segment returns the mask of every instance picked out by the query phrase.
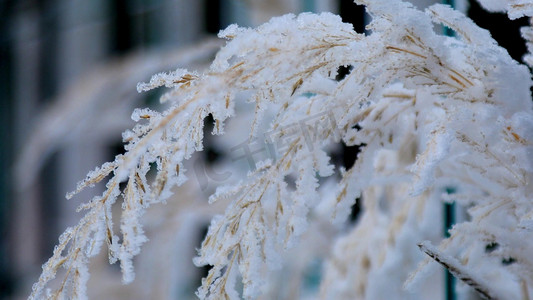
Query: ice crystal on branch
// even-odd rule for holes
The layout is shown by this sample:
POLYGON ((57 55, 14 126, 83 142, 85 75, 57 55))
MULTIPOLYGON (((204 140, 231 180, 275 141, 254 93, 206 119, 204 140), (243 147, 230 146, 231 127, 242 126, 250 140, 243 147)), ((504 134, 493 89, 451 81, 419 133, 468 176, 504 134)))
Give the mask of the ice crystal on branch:
MULTIPOLYGON (((153 76, 149 83, 138 84, 139 91, 164 86, 172 89, 161 99, 171 106, 161 113, 146 109, 135 111, 131 117, 139 123, 123 135, 127 152, 92 172, 78 186, 74 194, 109 176, 106 192, 79 207, 87 213, 78 225, 65 231, 30 298, 38 298, 61 266, 67 269, 64 282, 49 296, 83 298, 88 260, 107 244, 110 262, 120 261, 125 283, 134 280, 132 260, 145 242, 141 219, 147 207, 170 199, 174 188, 187 180, 182 162, 203 149, 203 121, 209 114, 215 119, 213 134, 223 134, 225 120, 234 116, 236 97, 246 97, 256 108, 248 138, 282 139, 270 159, 262 161, 239 184, 219 188, 209 201, 230 201, 223 214, 213 218, 195 264, 213 266, 196 294, 202 299, 257 298, 269 273, 282 266, 285 250, 295 246, 310 224, 322 217, 342 224, 356 198, 363 197, 363 215, 347 235, 339 234, 327 261, 320 294, 327 299, 405 297, 404 283, 425 256, 416 246, 427 239, 441 246, 423 242, 422 250, 486 296, 509 299, 524 298, 533 286, 530 252, 533 217, 531 199, 533 121, 529 69, 510 58, 483 29, 449 6, 433 5, 423 12, 402 1, 362 1, 372 18, 367 35, 359 34, 333 14, 284 15, 254 29, 231 26, 219 34, 228 41, 207 71, 203 74, 182 70, 153 76), (469 209, 469 219, 455 226, 446 240, 439 237, 439 209, 441 201, 454 201, 469 209), (341 141, 350 146, 363 146, 353 167, 341 171, 341 179, 337 180, 326 148, 341 141), (276 112, 267 135, 262 136, 258 128, 267 107, 276 112), (119 235, 113 231, 112 204, 123 198, 119 235), (320 192, 320 179, 331 176, 336 194, 320 192), (455 30, 457 37, 445 37, 434 30, 435 23, 455 30), (344 79, 335 80, 339 66, 349 66, 353 69, 344 79), (290 123, 301 125, 305 134, 295 134, 290 123), (154 178, 146 175, 154 163, 158 169, 154 178), (496 251, 485 251, 488 244, 498 244, 496 251), (324 126, 304 122, 313 118, 324 126), (294 186, 288 184, 287 177, 295 177, 294 186), (237 281, 242 281, 242 291, 237 291, 237 281), (443 192, 453 186, 453 194, 443 192)), ((421 290, 413 278, 426 276, 427 258, 408 282, 411 291, 421 290)))

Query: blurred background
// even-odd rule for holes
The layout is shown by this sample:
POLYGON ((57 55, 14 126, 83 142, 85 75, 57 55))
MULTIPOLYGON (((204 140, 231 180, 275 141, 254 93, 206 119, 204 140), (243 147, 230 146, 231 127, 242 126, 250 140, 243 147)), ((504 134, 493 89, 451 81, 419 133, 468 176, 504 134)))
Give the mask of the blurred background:
MULTIPOLYGON (((121 133, 134 125, 129 116, 135 107, 157 107, 160 91, 138 94, 135 87, 138 81, 148 81, 152 74, 181 68, 200 69, 206 68, 223 42, 214 37, 218 31, 233 23, 243 26, 256 26, 275 16, 287 13, 330 11, 341 15, 344 21, 352 23, 356 31, 363 32, 366 17, 363 8, 347 0, 140 0, 0 0, 0 171, 0 299, 25 299, 41 271, 41 266, 50 256, 60 234, 67 226, 76 224, 80 217, 75 211, 79 201, 66 201, 64 195, 75 188, 77 182, 96 166, 110 160, 123 151, 121 133)), ((526 50, 517 29, 529 23, 524 19, 509 21, 505 15, 484 13, 475 2, 454 3, 466 13, 480 26, 491 30, 493 37, 519 61, 526 50)), ((204 273, 195 270, 191 263, 191 275, 187 275, 186 291, 173 291, 156 298, 162 300, 170 294, 179 299, 191 296, 204 273)), ((190 261, 204 234, 208 218, 204 216, 197 221, 198 227, 183 240, 195 241, 183 259, 190 261)), ((335 158, 339 164, 349 167, 354 162, 357 149, 343 147, 335 158)), ((100 298, 135 299, 135 295, 119 291, 100 298)), ((115 279, 108 284, 120 283, 120 270, 113 266, 104 266, 115 279)), ((207 147, 204 159, 207 163, 214 161, 220 153, 207 147)), ((436 1, 418 0, 415 4, 421 8, 436 1)), ((99 187, 79 197, 83 199, 99 192, 99 187)), ((353 219, 357 218, 357 207, 354 207, 353 219)), ((180 273, 171 278, 183 279, 180 273)), ((152 230, 157 231, 157 223, 152 230)))

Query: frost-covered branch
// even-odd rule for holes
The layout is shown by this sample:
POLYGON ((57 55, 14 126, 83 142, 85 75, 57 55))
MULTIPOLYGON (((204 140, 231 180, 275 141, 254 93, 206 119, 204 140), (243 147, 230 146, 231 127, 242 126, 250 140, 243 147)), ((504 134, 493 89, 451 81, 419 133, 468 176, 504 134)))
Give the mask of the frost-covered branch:
POLYGON ((423 13, 404 1, 363 1, 372 17, 368 35, 359 34, 333 14, 306 14, 281 16, 255 29, 238 28, 235 24, 219 34, 229 41, 219 52, 209 70, 202 74, 180 69, 171 73, 154 75, 150 82, 138 85, 139 91, 164 86, 173 89, 161 98, 171 106, 162 113, 146 109, 137 109, 131 117, 139 124, 123 134, 127 152, 89 174, 69 197, 109 176, 107 191, 79 207, 88 212, 78 225, 66 231, 35 288, 31 298, 37 298, 62 265, 67 269, 65 283, 51 295, 81 297, 87 276, 87 262, 106 242, 111 262, 120 261, 126 283, 134 279, 132 260, 145 240, 141 220, 147 206, 169 200, 174 188, 185 182, 184 160, 203 148, 203 121, 210 114, 214 120, 213 134, 224 134, 224 122, 235 115, 236 97, 244 97, 255 106, 255 115, 248 135, 249 139, 264 138, 272 147, 271 159, 262 161, 239 184, 220 187, 209 201, 229 201, 224 214, 214 217, 195 263, 213 266, 196 295, 203 299, 238 299, 237 280, 243 281, 243 298, 252 299, 261 295, 262 279, 281 265, 284 252, 295 245, 306 230, 312 214, 321 214, 340 224, 346 219, 356 198, 363 197, 363 216, 347 235, 337 239, 326 267, 321 293, 325 298, 388 298, 392 288, 397 298, 406 294, 400 287, 423 258, 416 245, 428 239, 440 244, 438 255, 477 282, 502 281, 497 293, 516 299, 533 284, 531 273, 531 194, 533 122, 529 69, 512 59, 489 35, 460 13, 444 5, 433 5, 423 13), (334 178, 334 193, 320 198, 320 181, 336 173, 326 147, 342 142, 349 146, 359 145, 362 149, 353 168, 340 170, 341 179, 334 178), (438 216, 440 200, 454 201, 468 208, 471 219, 453 227, 450 238, 440 242, 438 216), (120 236, 113 232, 111 207, 119 198, 123 198, 120 236), (267 109, 275 111, 268 134, 262 135, 258 128, 267 109), (458 34, 455 39, 434 32, 434 23, 448 26, 458 34), (351 66, 351 72, 342 79, 336 79, 340 66, 351 66), (305 129, 304 135, 294 131, 295 122, 305 129), (147 175, 153 164, 158 169, 154 177, 147 175), (486 251, 487 244, 498 244, 498 250, 486 251), (296 178, 294 186, 288 184, 288 177, 296 178), (390 289, 383 289, 385 275, 390 289))

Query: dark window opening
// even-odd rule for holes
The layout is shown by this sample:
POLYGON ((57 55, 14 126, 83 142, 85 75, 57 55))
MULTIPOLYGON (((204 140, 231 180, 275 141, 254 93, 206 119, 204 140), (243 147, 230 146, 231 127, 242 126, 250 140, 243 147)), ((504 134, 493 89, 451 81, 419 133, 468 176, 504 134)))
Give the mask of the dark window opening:
POLYGON ((349 217, 348 218, 349 222, 351 223, 355 223, 358 219, 361 213, 362 207, 362 197, 358 197, 357 199, 356 197, 355 203, 352 205, 349 217))
POLYGON ((490 13, 481 8, 477 1, 470 0, 469 3, 468 15, 477 25, 490 31, 493 38, 497 41, 499 45, 507 49, 511 57, 517 61, 522 62, 522 57, 526 52, 526 48, 525 43, 520 34, 520 28, 524 26, 528 26, 528 21, 525 17, 515 20, 510 20, 505 13, 490 13))
POLYGON ((343 80, 346 76, 350 74, 353 69, 353 66, 349 65, 347 66, 340 66, 337 71, 337 76, 336 74, 335 80, 339 81, 343 80))
MULTIPOLYGON (((213 266, 211 265, 206 265, 198 268, 200 269, 198 283, 196 286, 201 286, 201 279, 207 277, 209 273, 209 272, 213 266)), ((195 249, 200 249, 202 244, 206 237, 208 232, 209 226, 207 223, 205 226, 201 227, 199 234, 200 239, 198 244, 199 246, 195 249)))
POLYGON ((351 23, 353 26, 355 31, 359 33, 363 33, 365 29, 365 16, 366 14, 364 6, 355 4, 352 0, 340 0, 339 13, 341 17, 343 22, 347 23, 351 23))
POLYGON ((212 132, 214 127, 215 120, 210 113, 204 120, 204 130, 203 128, 204 136, 203 145, 205 150, 203 151, 205 162, 209 165, 219 161, 224 157, 224 153, 217 148, 216 144, 213 140, 212 132))
POLYGON ((52 99, 58 88, 57 73, 58 58, 57 57, 59 41, 58 32, 58 16, 54 11, 54 3, 47 1, 38 1, 38 8, 40 12, 38 17, 40 41, 39 54, 39 100, 46 102, 52 99))
POLYGON ((337 169, 343 166, 347 170, 353 167, 358 156, 365 144, 351 146, 347 146, 343 141, 338 149, 330 153, 331 161, 337 169))
POLYGON ((126 151, 124 147, 125 145, 122 141, 118 141, 118 139, 116 143, 113 143, 108 147, 109 155, 108 159, 105 161, 114 161, 116 156, 121 154, 125 154, 126 151))
POLYGON ((129 5, 130 1, 124 0, 115 0, 110 3, 111 7, 110 11, 112 18, 110 38, 111 38, 111 51, 119 54, 124 53, 133 48, 134 44, 132 29, 133 24, 131 16, 129 12, 130 10, 129 5))
POLYGON ((205 31, 209 33, 216 34, 222 29, 221 10, 221 0, 204 0, 204 27, 205 31))

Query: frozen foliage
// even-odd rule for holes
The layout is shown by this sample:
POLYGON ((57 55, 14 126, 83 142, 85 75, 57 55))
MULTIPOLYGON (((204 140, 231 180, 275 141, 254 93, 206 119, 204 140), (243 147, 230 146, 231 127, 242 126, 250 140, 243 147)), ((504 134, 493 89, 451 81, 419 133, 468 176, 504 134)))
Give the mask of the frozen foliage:
POLYGON ((531 17, 533 14, 533 2, 526 0, 479 0, 480 4, 489 11, 496 12, 506 12, 509 16, 510 19, 514 19, 519 18, 525 16, 531 17))
POLYGON ((178 65, 200 68, 205 60, 211 57, 222 44, 218 39, 209 39, 190 47, 169 51, 154 51, 141 54, 133 54, 118 61, 101 66, 94 71, 86 75, 54 101, 54 105, 46 109, 34 122, 34 129, 16 164, 18 189, 22 190, 33 182, 41 166, 49 155, 66 143, 71 141, 77 137, 82 137, 86 140, 96 139, 95 134, 101 141, 110 138, 115 139, 117 133, 130 126, 128 114, 124 114, 125 108, 129 110, 130 105, 139 105, 142 94, 135 95, 135 91, 131 87, 135 85, 137 81, 145 79, 146 74, 152 74, 158 70, 178 65), (108 86, 113 86, 111 92, 108 86))
MULTIPOLYGON (((213 266, 196 294, 202 299, 255 299, 265 292, 269 273, 283 266, 285 251, 297 246, 312 223, 324 219, 343 224, 357 198, 363 197, 363 213, 355 226, 345 233, 338 232, 325 266, 319 297, 330 299, 428 299, 423 289, 434 275, 435 260, 485 297, 497 299, 527 299, 533 291, 532 229, 533 121, 529 68, 514 61, 486 32, 457 11, 442 5, 433 5, 423 12, 406 3, 393 0, 363 1, 372 17, 368 34, 359 34, 333 14, 284 15, 252 30, 233 25, 219 34, 228 40, 207 72, 202 74, 180 69, 167 74, 158 74, 138 86, 139 92, 162 86, 172 89, 162 98, 170 107, 161 113, 147 109, 136 109, 131 116, 139 124, 122 135, 128 152, 90 172, 69 197, 109 177, 106 191, 78 208, 87 212, 78 225, 66 230, 29 298, 84 298, 89 259, 106 246, 111 264, 120 260, 124 283, 134 280, 133 259, 146 241, 141 221, 147 207, 170 199, 174 188, 187 180, 183 163, 195 152, 203 150, 203 121, 210 113, 214 118, 213 134, 224 134, 224 122, 235 115, 236 96, 245 96, 256 107, 248 138, 263 138, 268 141, 271 158, 263 160, 240 183, 219 188, 209 202, 229 202, 223 214, 214 217, 194 263, 213 266), (363 146, 353 167, 342 171, 338 181, 327 148, 342 141, 349 146, 363 146), (468 219, 452 227, 450 238, 440 238, 442 201, 454 202, 468 209, 468 219), (267 134, 261 136, 258 127, 267 109, 277 111, 267 134), (120 233, 114 232, 111 206, 121 198, 120 233), (67 270, 62 283, 52 291, 45 288, 62 266, 67 270), (446 37, 435 31, 435 24, 442 24, 456 31, 456 37, 446 37), (339 66, 352 66, 352 70, 344 79, 336 80, 339 66), (153 176, 148 173, 154 164, 157 170, 153 176)), ((486 1, 488 8, 507 9, 511 17, 530 15, 529 3, 486 1)), ((524 36, 531 42, 531 28, 524 29, 524 36)))

